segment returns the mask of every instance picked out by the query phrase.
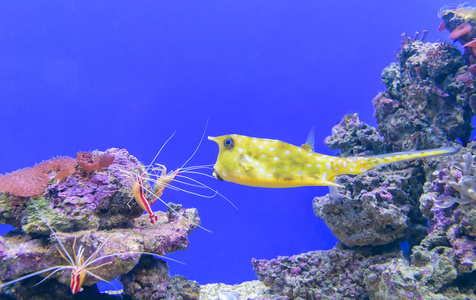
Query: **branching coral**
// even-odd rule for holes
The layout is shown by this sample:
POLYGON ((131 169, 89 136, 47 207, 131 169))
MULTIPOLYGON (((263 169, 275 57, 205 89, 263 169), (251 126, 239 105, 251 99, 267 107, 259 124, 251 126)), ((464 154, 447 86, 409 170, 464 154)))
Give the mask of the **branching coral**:
POLYGON ((476 166, 474 162, 474 156, 468 152, 460 159, 450 161, 439 164, 436 171, 432 174, 437 176, 437 178, 432 184, 432 188, 438 195, 433 198, 434 202, 437 207, 444 208, 450 207, 455 203, 465 204, 470 203, 476 203, 476 166), (455 191, 459 193, 459 197, 455 195, 455 191))

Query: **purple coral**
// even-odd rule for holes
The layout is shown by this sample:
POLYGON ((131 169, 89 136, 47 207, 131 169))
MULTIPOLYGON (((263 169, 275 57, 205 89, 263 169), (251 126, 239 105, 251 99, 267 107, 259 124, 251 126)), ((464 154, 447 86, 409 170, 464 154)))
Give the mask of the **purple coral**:
POLYGON ((470 152, 464 154, 461 159, 456 159, 445 162, 438 165, 437 170, 433 173, 437 178, 432 184, 432 188, 435 193, 431 195, 436 207, 445 208, 454 205, 454 203, 465 204, 476 202, 476 167, 474 163, 474 157, 470 152), (455 196, 456 191, 459 195, 455 196))

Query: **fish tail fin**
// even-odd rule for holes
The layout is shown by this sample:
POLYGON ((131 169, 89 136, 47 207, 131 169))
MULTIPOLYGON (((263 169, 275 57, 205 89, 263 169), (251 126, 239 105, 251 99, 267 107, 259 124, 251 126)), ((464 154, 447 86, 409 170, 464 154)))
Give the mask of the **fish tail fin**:
POLYGON ((444 147, 444 148, 416 151, 409 151, 386 154, 366 157, 368 163, 366 167, 369 169, 379 166, 383 166, 397 162, 399 162, 417 159, 428 158, 440 156, 445 156, 452 155, 458 152, 460 148, 454 147, 444 147))

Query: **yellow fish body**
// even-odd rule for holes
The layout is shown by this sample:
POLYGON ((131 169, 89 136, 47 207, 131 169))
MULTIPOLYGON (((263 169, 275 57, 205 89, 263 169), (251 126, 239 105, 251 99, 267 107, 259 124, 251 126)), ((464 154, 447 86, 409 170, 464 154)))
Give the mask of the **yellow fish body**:
POLYGON ((451 147, 419 151, 412 151, 364 157, 349 157, 343 158, 319 154, 312 151, 311 147, 306 144, 301 147, 292 145, 278 140, 255 138, 234 134, 207 138, 216 142, 220 148, 217 160, 214 166, 214 176, 218 179, 249 186, 275 188, 280 188, 306 186, 340 186, 334 182, 336 175, 349 174, 360 174, 376 167, 396 162, 445 155, 451 155, 458 152, 458 148, 451 147))

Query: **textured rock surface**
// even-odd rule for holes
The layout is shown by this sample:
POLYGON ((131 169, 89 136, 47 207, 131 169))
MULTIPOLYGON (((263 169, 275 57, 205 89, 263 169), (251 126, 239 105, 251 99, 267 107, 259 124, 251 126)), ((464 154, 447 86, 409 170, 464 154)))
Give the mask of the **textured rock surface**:
POLYGON ((382 151, 384 144, 384 138, 379 134, 375 128, 359 120, 358 114, 349 115, 345 116, 341 122, 332 128, 332 135, 326 138, 324 142, 331 149, 339 149, 339 156, 346 157, 360 155, 373 155, 382 153, 382 151))
POLYGON ((443 296, 438 297, 437 292, 444 286, 452 282, 457 276, 457 272, 455 264, 455 255, 452 249, 444 247, 437 247, 430 251, 420 250, 414 249, 411 265, 404 259, 397 259, 385 264, 376 264, 368 268, 365 273, 365 284, 371 299, 450 299, 443 296))
POLYGON ((344 189, 339 189, 340 194, 332 196, 328 194, 322 197, 316 197, 313 202, 313 206, 316 216, 321 217, 337 238, 347 246, 382 245, 409 238, 416 239, 425 233, 426 221, 418 211, 418 199, 422 191, 421 184, 424 179, 419 172, 421 168, 410 168, 401 170, 371 171, 354 177, 348 176, 342 176, 338 178, 337 183, 343 185, 344 189))
POLYGON ((375 264, 388 262, 389 260, 399 256, 399 247, 387 247, 383 253, 381 248, 361 247, 349 249, 339 243, 334 249, 327 251, 314 251, 289 257, 280 257, 270 260, 252 260, 256 274, 260 280, 274 292, 279 295, 294 299, 366 299, 368 293, 364 286, 364 270, 370 266, 375 264))
POLYGON ((462 55, 456 47, 445 43, 423 43, 418 41, 404 44, 397 56, 397 62, 384 69, 382 77, 387 89, 385 93, 380 93, 374 100, 375 114, 378 124, 377 131, 384 136, 389 152, 419 149, 427 149, 436 148, 460 139, 465 145, 468 141, 472 130, 471 119, 474 115, 469 106, 469 102, 463 96, 464 85, 455 79, 458 70, 465 65, 462 55))
POLYGON ((170 279, 168 272, 169 269, 166 262, 160 259, 157 259, 153 257, 143 256, 140 260, 137 268, 126 274, 121 276, 120 280, 123 286, 124 291, 134 300, 163 299, 167 296, 167 289, 170 279))

